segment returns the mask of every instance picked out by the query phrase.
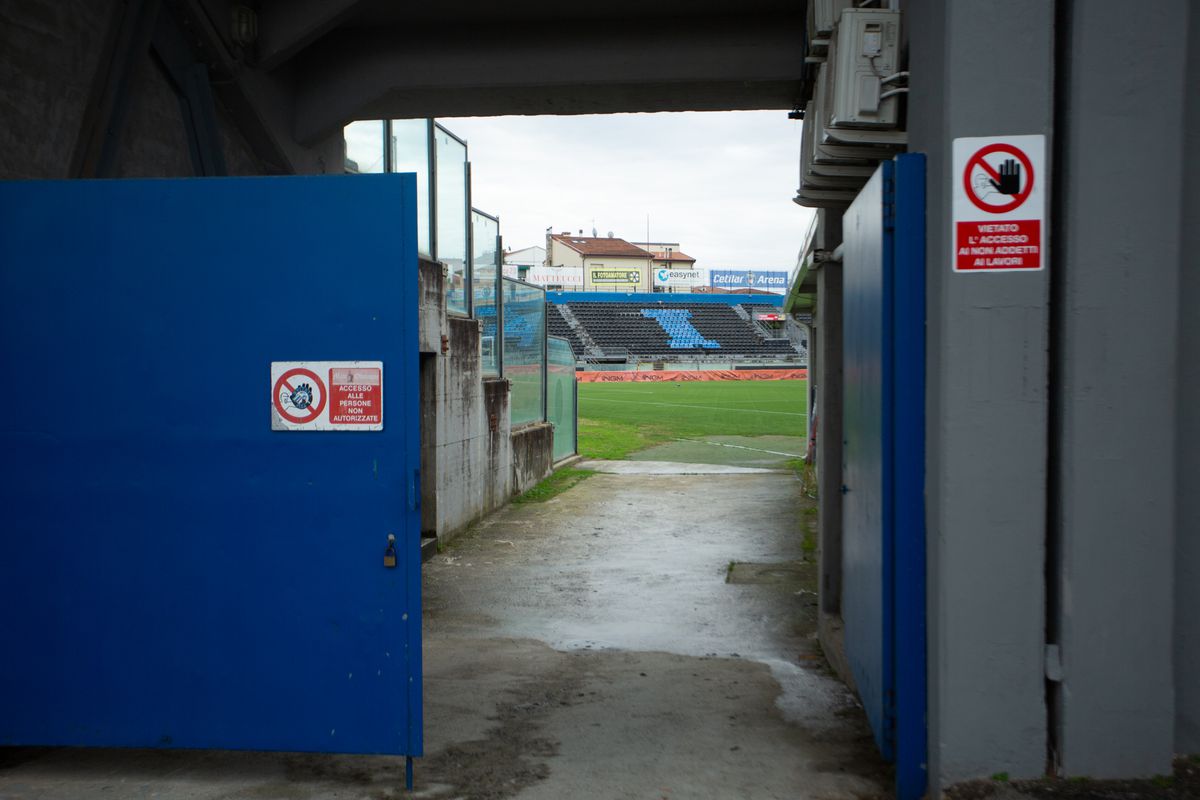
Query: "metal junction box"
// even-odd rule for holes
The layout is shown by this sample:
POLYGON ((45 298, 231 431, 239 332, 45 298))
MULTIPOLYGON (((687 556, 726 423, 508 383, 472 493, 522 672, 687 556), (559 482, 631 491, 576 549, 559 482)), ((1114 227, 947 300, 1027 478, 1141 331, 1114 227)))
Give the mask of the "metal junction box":
POLYGON ((830 53, 830 62, 834 67, 830 127, 893 128, 898 124, 897 95, 888 93, 896 89, 890 85, 898 72, 900 15, 897 11, 866 9, 846 9, 842 13, 836 34, 836 42, 830 53))
POLYGON ((827 50, 831 35, 837 25, 842 11, 853 6, 852 0, 808 0, 808 29, 810 52, 815 55, 823 55, 827 50))

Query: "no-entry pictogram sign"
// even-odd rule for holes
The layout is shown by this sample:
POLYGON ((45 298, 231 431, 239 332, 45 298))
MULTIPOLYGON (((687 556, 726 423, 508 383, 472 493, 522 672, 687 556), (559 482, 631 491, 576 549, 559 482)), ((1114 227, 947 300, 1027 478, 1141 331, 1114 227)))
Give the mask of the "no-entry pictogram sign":
POLYGON ((1040 135, 960 138, 953 141, 953 262, 955 272, 1027 271, 1045 269, 1044 248, 1045 220, 1045 139, 1040 135))
POLYGON ((300 362, 271 362, 271 429, 283 431, 378 431, 383 429, 383 363, 378 361, 300 361, 300 362))
POLYGON ((272 392, 274 410, 284 419, 296 425, 306 425, 316 422, 324 409, 327 399, 326 389, 320 377, 314 372, 305 368, 297 367, 286 370, 275 379, 272 392))
POLYGON ((986 212, 996 214, 1011 211, 1020 207, 1028 198, 1035 182, 1035 171, 1031 160, 1024 151, 1008 143, 1004 142, 985 146, 971 155, 963 173, 964 187, 968 197, 978 208, 986 212))

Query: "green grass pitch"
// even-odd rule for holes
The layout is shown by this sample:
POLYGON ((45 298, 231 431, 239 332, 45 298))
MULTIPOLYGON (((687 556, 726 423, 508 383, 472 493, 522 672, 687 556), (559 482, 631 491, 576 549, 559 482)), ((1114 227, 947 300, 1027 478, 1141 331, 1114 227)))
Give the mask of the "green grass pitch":
POLYGON ((717 435, 759 436, 763 435, 806 436, 805 396, 806 380, 781 381, 705 381, 678 383, 579 383, 579 450, 582 455, 593 458, 620 459, 633 452, 673 439, 717 435))

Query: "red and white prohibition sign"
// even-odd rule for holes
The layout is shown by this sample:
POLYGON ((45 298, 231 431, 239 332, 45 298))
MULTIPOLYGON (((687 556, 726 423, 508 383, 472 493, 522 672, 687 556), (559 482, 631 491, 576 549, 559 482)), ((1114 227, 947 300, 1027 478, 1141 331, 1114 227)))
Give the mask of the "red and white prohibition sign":
POLYGON ((308 432, 325 431, 368 432, 384 430, 384 374, 383 361, 347 360, 343 361, 272 361, 270 367, 270 424, 273 431, 308 432))
POLYGON ((970 201, 983 211, 996 214, 1012 211, 1020 207, 1029 197, 1036 179, 1033 164, 1024 151, 1006 143, 997 143, 984 147, 973 154, 968 160, 963 174, 964 188, 970 201))
POLYGON ((325 385, 317 373, 305 368, 292 368, 280 375, 274 384, 272 396, 275 409, 282 418, 297 425, 308 424, 318 419, 324 409, 328 397, 325 385))
POLYGON ((1045 174, 1045 137, 1040 134, 1010 136, 958 138, 953 141, 952 227, 953 237, 952 263, 955 272, 1003 272, 1040 270, 1045 268, 1046 196, 1044 186, 1045 174))

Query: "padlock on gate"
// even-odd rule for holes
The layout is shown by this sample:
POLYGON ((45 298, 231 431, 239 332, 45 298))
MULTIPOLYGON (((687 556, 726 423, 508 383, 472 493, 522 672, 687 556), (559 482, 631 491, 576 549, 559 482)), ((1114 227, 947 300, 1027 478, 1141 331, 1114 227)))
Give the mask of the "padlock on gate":
POLYGON ((388 534, 388 544, 384 554, 384 565, 387 569, 396 567, 397 561, 395 546, 395 538, 394 534, 388 534))

